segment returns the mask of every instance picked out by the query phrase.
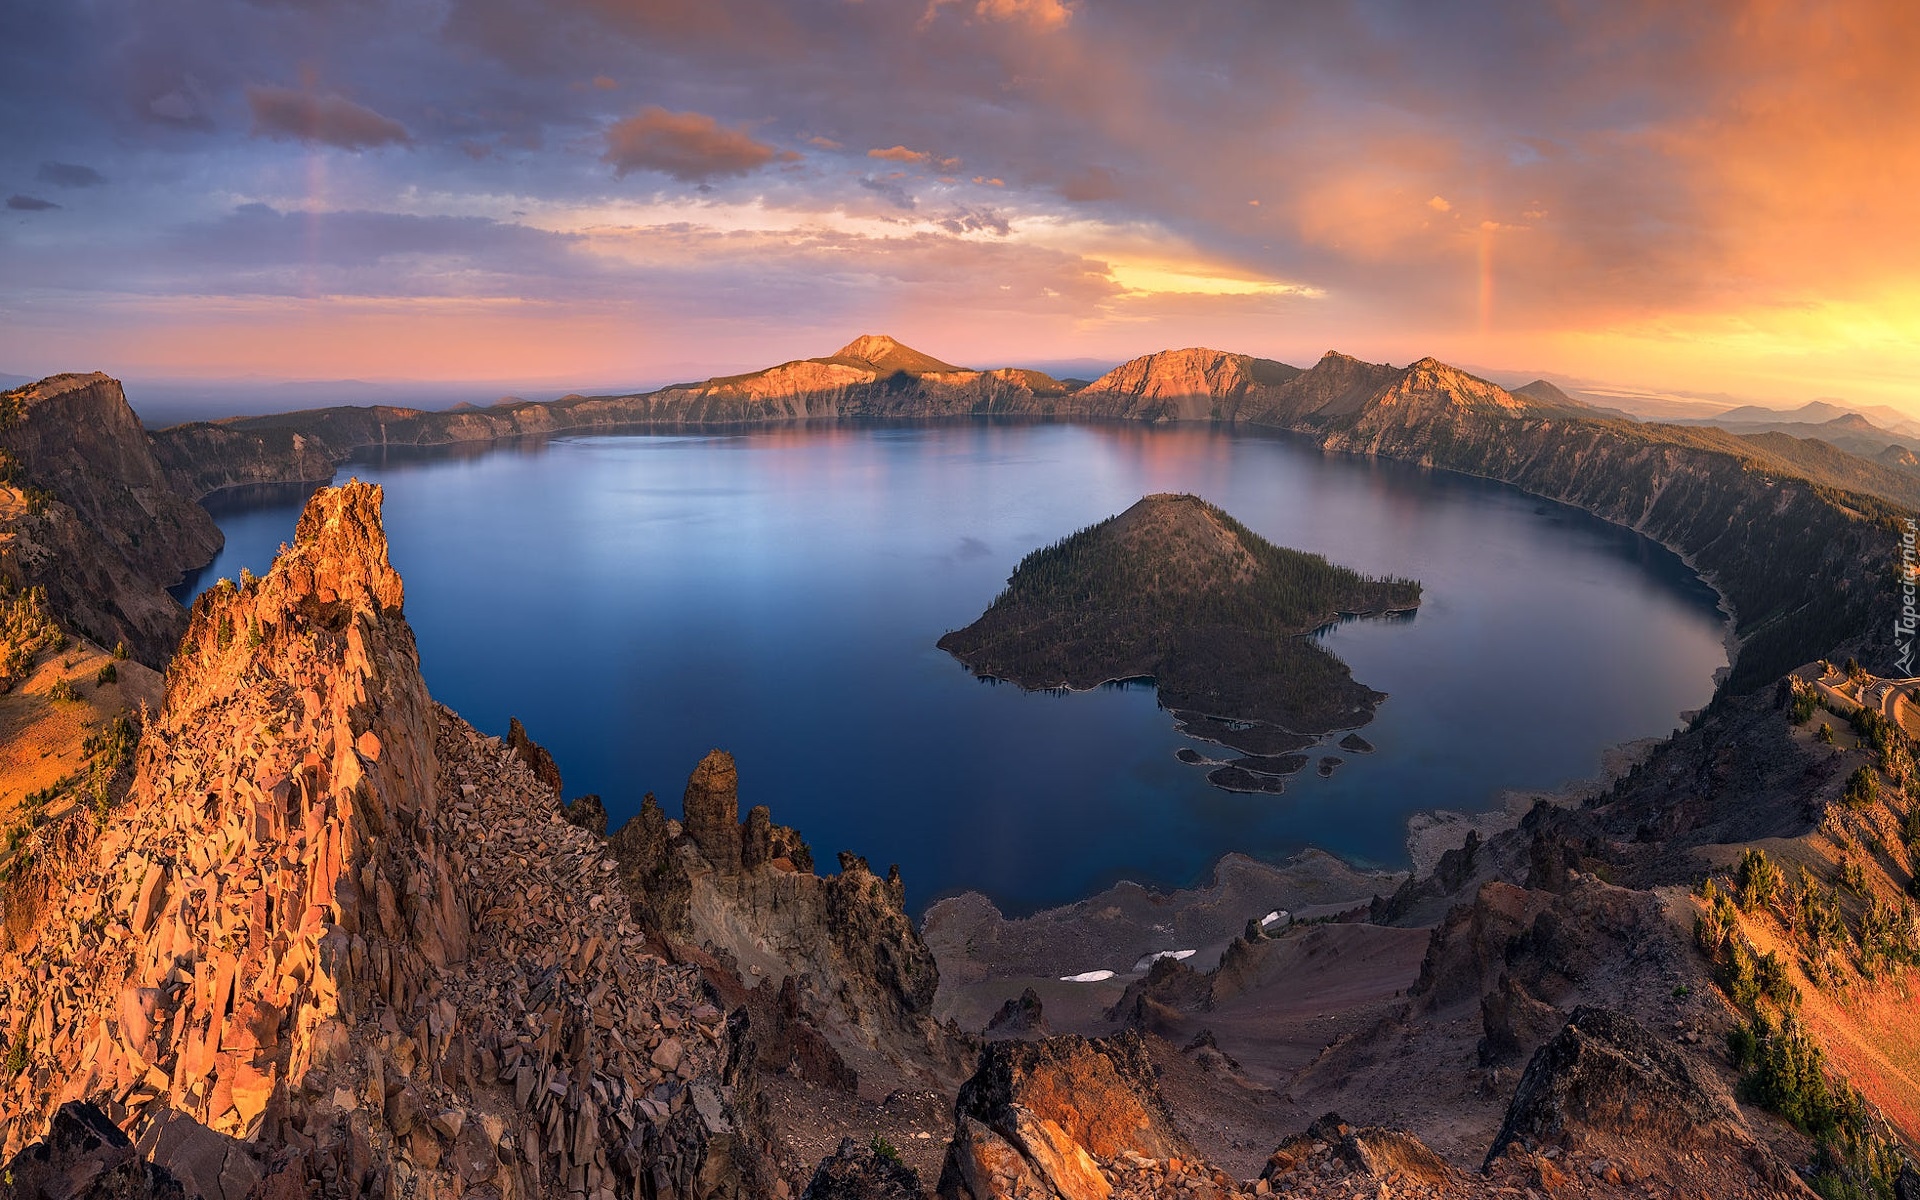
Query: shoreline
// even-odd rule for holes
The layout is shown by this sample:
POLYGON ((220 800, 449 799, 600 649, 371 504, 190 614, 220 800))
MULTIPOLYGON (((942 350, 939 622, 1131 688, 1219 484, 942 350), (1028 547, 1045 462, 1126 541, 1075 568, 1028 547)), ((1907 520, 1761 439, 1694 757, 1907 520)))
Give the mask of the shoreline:
POLYGON ((1572 808, 1609 790, 1619 779, 1648 758, 1657 747, 1670 739, 1671 735, 1657 735, 1617 743, 1601 750, 1601 767, 1592 775, 1569 780, 1549 789, 1500 789, 1493 797, 1498 806, 1475 814, 1448 809, 1423 810, 1408 817, 1406 843, 1411 869, 1416 878, 1433 873, 1445 851, 1459 848, 1469 831, 1478 831, 1482 842, 1517 826, 1537 802, 1544 801, 1556 807, 1572 808))
POLYGON ((1396 869, 1367 868, 1314 845, 1276 864, 1229 850, 1191 887, 1163 889, 1124 879, 1082 898, 1021 916, 1007 917, 986 894, 970 889, 934 901, 920 914, 919 926, 942 971, 937 1012, 977 1028, 1004 998, 1031 984, 1045 993, 1108 1004, 1144 972, 1137 964, 1153 955, 1179 952, 1187 968, 1210 971, 1246 922, 1278 908, 1296 919, 1334 918, 1390 893, 1405 879, 1430 876, 1444 852, 1457 848, 1472 830, 1484 841, 1515 826, 1538 801, 1572 808, 1606 791, 1668 739, 1653 735, 1605 747, 1599 771, 1549 789, 1502 789, 1494 795, 1498 806, 1476 814, 1444 809, 1422 810, 1407 817, 1408 867, 1396 869))
POLYGON ((1161 891, 1123 880, 1078 901, 1010 919, 980 892, 965 892, 936 901, 921 915, 920 929, 941 971, 934 1011, 938 1019, 956 1018, 964 1028, 979 1030, 1003 1001, 1031 985, 1044 997, 1050 1013, 1065 1007, 1090 1020, 1145 971, 1137 966, 1156 953, 1193 951, 1180 960, 1187 969, 1210 971, 1248 922, 1280 909, 1298 918, 1331 917, 1365 905, 1376 894, 1390 894, 1406 877, 1406 871, 1370 871, 1355 867, 1324 850, 1311 847, 1278 864, 1264 863, 1234 851, 1221 856, 1205 878, 1189 888, 1161 891), (1102 976, 1080 983, 1070 977, 1082 974, 1102 976))

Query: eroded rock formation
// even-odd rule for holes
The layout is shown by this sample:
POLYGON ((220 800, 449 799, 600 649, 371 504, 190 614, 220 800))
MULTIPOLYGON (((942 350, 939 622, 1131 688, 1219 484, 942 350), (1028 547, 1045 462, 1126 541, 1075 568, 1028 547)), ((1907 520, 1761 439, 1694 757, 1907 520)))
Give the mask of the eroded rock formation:
POLYGON ((730 754, 715 749, 694 769, 685 791, 682 822, 668 819, 650 797, 640 813, 607 840, 638 903, 638 919, 693 961, 717 955, 716 970, 751 991, 762 1026, 770 1029, 766 1063, 778 1070, 797 1058, 819 1066, 813 1081, 835 1087, 846 1079, 844 1071, 882 1062, 925 1078, 955 1071, 962 1050, 931 1016, 939 969, 904 908, 905 891, 896 869, 879 876, 856 854, 840 853, 838 874, 816 876, 810 850, 794 830, 775 824, 765 806, 755 806, 741 820, 738 770, 730 754), (823 1054, 822 1037, 836 1054, 823 1054))
POLYGON ((35 920, 11 936, 0 961, 0 1006, 20 1069, 0 1085, 0 1117, 9 1153, 35 1137, 62 1103, 91 1100, 199 1193, 234 1200, 264 1186, 276 1195, 455 1194, 485 1186, 500 1195, 761 1196, 767 1183, 755 1129, 744 1025, 714 1006, 696 972, 648 954, 613 861, 591 835, 563 821, 557 797, 514 751, 432 704, 421 681, 400 580, 387 561, 378 489, 357 483, 318 493, 303 512, 293 545, 266 575, 204 594, 167 678, 167 702, 140 747, 133 789, 96 831, 77 821, 50 868, 60 880, 35 920))

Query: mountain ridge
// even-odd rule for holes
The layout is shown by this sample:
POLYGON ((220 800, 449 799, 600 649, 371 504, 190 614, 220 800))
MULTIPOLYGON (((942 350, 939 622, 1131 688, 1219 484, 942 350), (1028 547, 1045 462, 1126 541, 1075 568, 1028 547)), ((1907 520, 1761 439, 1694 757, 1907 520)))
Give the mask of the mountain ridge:
MULTIPOLYGON (((594 397, 457 414, 341 409, 172 427, 153 434, 156 454, 181 492, 198 496, 235 484, 326 479, 356 448, 385 445, 437 445, 630 426, 739 425, 816 420, 983 417, 1211 422, 1286 429, 1335 451, 1386 456, 1490 478, 1590 511, 1652 537, 1686 557, 1723 593, 1747 646, 1728 679, 1735 687, 1755 687, 1826 649, 1837 631, 1869 630, 1868 598, 1843 580, 1879 577, 1891 545, 1887 530, 1896 512, 1920 510, 1920 475, 1814 442, 1741 437, 1719 429, 1621 420, 1511 392, 1429 357, 1403 367, 1368 363, 1331 350, 1305 371, 1202 347, 1141 356, 1082 388, 1056 392, 1016 371, 885 376, 863 361, 801 360, 763 372, 623 397, 594 397), (1791 546, 1795 578, 1758 566, 1791 546)), ((1882 632, 1870 643, 1886 652, 1891 638, 1882 632)))

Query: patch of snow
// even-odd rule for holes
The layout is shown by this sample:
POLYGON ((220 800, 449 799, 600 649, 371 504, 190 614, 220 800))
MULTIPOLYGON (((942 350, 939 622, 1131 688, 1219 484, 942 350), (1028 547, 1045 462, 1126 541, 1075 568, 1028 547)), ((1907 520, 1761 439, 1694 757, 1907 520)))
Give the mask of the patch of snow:
POLYGON ((1135 972, 1147 970, 1153 963, 1161 959, 1183 960, 1193 956, 1198 951, 1191 949, 1184 950, 1167 950, 1148 955, 1137 962, 1134 968, 1135 972))
POLYGON ((1064 982, 1085 983, 1101 982, 1113 978, 1116 973, 1111 970, 1095 970, 1060 978, 1064 982))

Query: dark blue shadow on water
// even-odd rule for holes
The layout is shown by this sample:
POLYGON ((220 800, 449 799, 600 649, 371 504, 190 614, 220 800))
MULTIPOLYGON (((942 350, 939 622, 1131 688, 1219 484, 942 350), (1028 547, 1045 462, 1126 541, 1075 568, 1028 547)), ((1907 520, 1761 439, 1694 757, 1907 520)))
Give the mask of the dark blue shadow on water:
MULTIPOLYGON (((1123 877, 1165 887, 1192 883, 1228 850, 1274 860, 1315 844, 1363 864, 1403 864, 1406 816, 1423 809, 1485 810, 1503 788, 1545 788, 1594 773, 1607 746, 1672 730, 1683 711, 1704 705, 1726 660, 1716 596, 1670 552, 1632 532, 1498 484, 1398 463, 1326 454, 1289 436, 1213 429, 979 421, 909 426, 831 426, 576 437, 444 451, 388 450, 342 470, 386 486, 386 523, 433 695, 493 734, 514 714, 557 756, 571 794, 600 793, 617 824, 652 790, 674 812, 688 772, 710 747, 727 747, 740 762, 743 804, 763 803, 805 835, 824 864, 841 848, 901 866, 915 911, 943 893, 978 888, 1013 913, 1070 901, 1123 877), (1141 683, 1057 695, 984 685, 933 645, 986 607, 1024 554, 1159 491, 1195 491, 1274 541, 1368 572, 1421 579, 1426 599, 1412 619, 1338 621, 1318 636, 1387 700, 1364 735, 1377 752, 1353 757, 1327 780, 1303 771, 1280 796, 1225 794, 1174 755, 1187 741, 1141 683)), ((222 503, 227 549, 190 587, 267 565, 292 530, 304 493, 222 503)))

